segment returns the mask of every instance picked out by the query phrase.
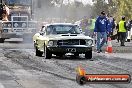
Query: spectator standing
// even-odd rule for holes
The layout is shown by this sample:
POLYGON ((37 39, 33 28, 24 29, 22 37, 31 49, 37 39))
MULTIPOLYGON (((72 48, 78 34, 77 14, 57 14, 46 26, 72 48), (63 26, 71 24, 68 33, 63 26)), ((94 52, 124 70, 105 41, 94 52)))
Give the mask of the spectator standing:
POLYGON ((107 41, 107 37, 108 29, 107 30, 108 24, 108 18, 107 20, 106 15, 104 11, 102 11, 100 16, 98 16, 96 22, 95 23, 95 27, 94 32, 96 33, 97 37, 97 53, 100 53, 102 50, 101 49, 103 46, 107 41), (102 38, 102 42, 101 40, 102 38))

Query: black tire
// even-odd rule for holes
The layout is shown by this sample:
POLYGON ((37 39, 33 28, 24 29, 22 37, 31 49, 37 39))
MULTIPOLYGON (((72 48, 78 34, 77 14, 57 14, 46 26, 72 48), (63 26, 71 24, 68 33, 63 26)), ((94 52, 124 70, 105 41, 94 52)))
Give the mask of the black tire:
POLYGON ((4 38, 0 38, 0 43, 4 43, 5 38, 4 40, 4 38))
POLYGON ((36 56, 38 56, 42 57, 43 53, 44 52, 39 51, 36 46, 36 56))
POLYGON ((131 40, 132 39, 127 39, 127 42, 130 42, 131 40))
POLYGON ((52 54, 48 48, 46 47, 45 46, 44 55, 45 59, 51 59, 52 55, 52 54))
POLYGON ((88 59, 92 59, 92 50, 88 51, 85 53, 85 58, 88 59))

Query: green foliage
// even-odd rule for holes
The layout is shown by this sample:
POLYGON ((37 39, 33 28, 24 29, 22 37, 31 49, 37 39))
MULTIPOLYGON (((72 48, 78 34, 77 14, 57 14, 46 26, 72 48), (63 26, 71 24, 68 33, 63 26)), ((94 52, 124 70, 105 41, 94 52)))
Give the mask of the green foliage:
POLYGON ((126 16, 127 20, 130 19, 132 19, 132 0, 113 0, 116 5, 117 9, 116 7, 116 13, 114 14, 118 21, 120 20, 121 16, 126 16))
POLYGON ((93 9, 94 13, 92 14, 97 15, 99 14, 101 10, 103 10, 107 13, 109 13, 109 14, 114 16, 118 23, 121 18, 121 16, 126 16, 127 21, 128 19, 132 19, 132 0, 93 0, 94 4, 93 9), (108 1, 107 3, 105 2, 108 1))

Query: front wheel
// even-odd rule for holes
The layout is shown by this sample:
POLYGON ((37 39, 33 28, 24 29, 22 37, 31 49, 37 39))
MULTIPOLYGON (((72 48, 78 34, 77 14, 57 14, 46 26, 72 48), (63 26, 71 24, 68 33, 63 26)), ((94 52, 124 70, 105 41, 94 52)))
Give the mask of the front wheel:
POLYGON ((45 59, 51 59, 52 55, 52 54, 48 48, 46 46, 44 50, 44 55, 45 59))
POLYGON ((37 47, 36 48, 36 56, 38 56, 42 57, 43 52, 39 51, 37 47))
POLYGON ((92 59, 92 50, 88 51, 85 53, 85 58, 88 59, 92 59))

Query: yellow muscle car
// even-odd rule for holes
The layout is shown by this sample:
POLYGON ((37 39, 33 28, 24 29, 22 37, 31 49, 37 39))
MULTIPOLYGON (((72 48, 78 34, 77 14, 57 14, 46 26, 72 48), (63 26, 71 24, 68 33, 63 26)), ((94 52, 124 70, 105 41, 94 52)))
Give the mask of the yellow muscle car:
POLYGON ((92 50, 93 42, 92 38, 88 37, 90 36, 85 36, 80 30, 79 26, 75 25, 76 24, 66 23, 53 23, 55 24, 50 24, 46 25, 43 31, 44 32, 36 33, 33 37, 34 44, 36 51, 36 56, 42 56, 44 54, 45 59, 51 59, 52 55, 53 54, 57 56, 61 56, 60 57, 68 53, 71 53, 75 55, 75 56, 79 56, 79 54, 85 54, 85 58, 90 59, 92 58, 92 50))

